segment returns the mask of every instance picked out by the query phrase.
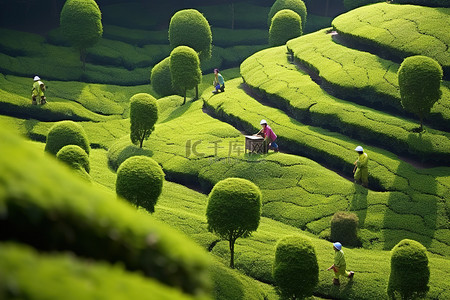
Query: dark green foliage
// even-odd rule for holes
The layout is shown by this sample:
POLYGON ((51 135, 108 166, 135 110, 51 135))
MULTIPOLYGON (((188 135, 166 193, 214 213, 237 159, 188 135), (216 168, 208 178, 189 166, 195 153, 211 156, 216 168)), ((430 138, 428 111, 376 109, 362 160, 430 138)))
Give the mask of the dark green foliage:
POLYGON ((56 155, 61 148, 67 145, 76 145, 80 147, 89 155, 90 149, 89 140, 88 142, 87 136, 82 126, 75 122, 71 121, 62 121, 57 123, 51 127, 48 133, 45 147, 45 151, 51 154, 56 155))
POLYGON ((87 153, 80 147, 76 145, 66 145, 57 152, 56 157, 61 161, 65 163, 74 169, 82 169, 89 174, 90 171, 90 166, 89 157, 87 153))
POLYGON ((208 230, 215 233, 224 239, 229 241, 229 245, 231 254, 230 267, 234 268, 234 244, 237 238, 242 237, 244 238, 250 236, 252 232, 257 230, 259 224, 261 212, 261 193, 259 189, 255 184, 248 180, 240 178, 227 178, 217 183, 212 190, 208 199, 206 214, 208 225, 208 230))
POLYGON ((305 28, 307 17, 307 9, 305 3, 301 0, 276 0, 274 4, 272 6, 268 15, 267 23, 270 28, 272 21, 272 19, 278 11, 285 9, 289 9, 295 12, 300 16, 302 24, 302 28, 305 28))
POLYGON ((450 2, 447 0, 393 0, 392 3, 405 4, 409 4, 422 6, 439 7, 450 7, 450 2))
POLYGON ((151 84, 155 92, 159 94, 162 97, 168 96, 176 93, 172 85, 172 82, 170 68, 170 57, 167 57, 153 67, 151 73, 151 84))
POLYGON ((440 89, 440 86, 443 75, 442 67, 434 59, 424 56, 419 55, 406 58, 401 65, 398 71, 398 77, 402 106, 407 110, 418 115, 420 119, 420 131, 422 131, 423 118, 430 112, 431 108, 437 100, 441 97, 442 93, 440 89))
POLYGON ((285 44, 289 40, 298 37, 302 35, 302 24, 301 19, 299 15, 293 11, 289 9, 284 9, 277 12, 272 19, 269 31, 269 44, 272 46, 280 46, 285 44))
POLYGON ((384 0, 343 0, 343 3, 346 9, 349 10, 355 9, 355 8, 371 4, 379 2, 384 2, 384 0))
POLYGON ((344 246, 359 246, 359 240, 357 235, 358 231, 358 226, 359 220, 356 214, 348 212, 341 211, 334 214, 331 220, 331 228, 330 241, 337 241, 341 242, 344 246))
POLYGON ((2 213, 0 220, 0 240, 13 240, 27 244, 41 251, 66 251, 78 256, 88 258, 92 261, 99 260, 122 265, 128 270, 135 271, 191 294, 207 294, 210 287, 208 273, 209 262, 207 254, 198 246, 184 235, 174 230, 145 213, 139 212, 125 201, 116 199, 110 192, 89 184, 75 176, 72 172, 50 157, 44 156, 33 146, 1 126, 0 131, 1 149, 0 164, 5 172, 0 172, 0 205, 2 213))
POLYGON ((148 299, 150 294, 152 299, 165 300, 188 300, 193 298, 175 289, 138 274, 125 271, 122 266, 112 266, 106 263, 87 261, 77 258, 70 254, 41 254, 25 245, 9 243, 0 243, 0 299, 4 300, 27 299, 67 300, 86 299, 108 300, 113 299, 148 299))
POLYGON ((275 257, 273 267, 273 277, 283 299, 300 299, 311 296, 319 280, 319 268, 314 247, 311 241, 301 236, 289 236, 280 240, 277 244, 275 252, 275 257))
POLYGON ((175 90, 181 91, 184 96, 184 104, 186 101, 186 90, 191 89, 197 86, 201 81, 201 76, 200 61, 196 52, 191 48, 187 46, 179 46, 173 50, 170 55, 170 69, 172 81, 172 84, 175 90))
POLYGON ((101 13, 97 3, 93 0, 67 0, 63 7, 60 17, 60 25, 64 34, 74 47, 80 50, 80 57, 84 64, 85 61, 85 49, 92 46, 99 41, 102 36, 103 30, 101 19, 101 13))
POLYGON ((428 258, 426 249, 423 245, 416 241, 408 239, 404 239, 397 244, 392 250, 391 259, 391 272, 389 277, 388 292, 389 299, 397 299, 400 295, 400 299, 412 299, 424 297, 429 289, 428 284, 430 276, 430 271, 428 265, 428 258))
POLYGON ((155 97, 145 93, 140 93, 131 97, 130 102, 130 121, 131 125, 130 130, 130 137, 133 144, 139 144, 141 149, 143 144, 144 139, 148 139, 150 135, 154 129, 154 126, 158 118, 158 108, 155 97))
POLYGON ((161 193, 165 174, 157 162, 150 158, 145 156, 134 156, 124 161, 118 169, 117 173, 116 190, 117 194, 133 204, 144 208, 150 212, 154 212, 154 208, 161 193))
POLYGON ((175 48, 179 46, 188 46, 196 51, 201 59, 209 59, 211 56, 212 33, 208 22, 204 16, 201 13, 194 9, 187 9, 176 12, 171 18, 169 28, 169 39, 171 47, 175 48))

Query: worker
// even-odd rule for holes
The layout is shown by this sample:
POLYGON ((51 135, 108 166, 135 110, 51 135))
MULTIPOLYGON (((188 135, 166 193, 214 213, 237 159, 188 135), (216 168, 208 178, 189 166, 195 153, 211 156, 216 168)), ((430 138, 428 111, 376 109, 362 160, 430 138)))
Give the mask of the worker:
POLYGON ((354 166, 353 172, 354 174, 354 179, 356 183, 362 182, 363 187, 368 187, 368 157, 367 153, 364 152, 363 147, 359 146, 358 145, 355 149, 355 150, 359 155, 358 159, 355 161, 354 166))
POLYGON ((46 97, 44 96, 44 92, 46 88, 44 84, 41 80, 39 76, 35 76, 34 78, 34 82, 32 90, 32 104, 35 105, 37 104, 37 99, 35 98, 39 97, 40 101, 41 106, 42 105, 46 103, 46 97))
POLYGON ((346 272, 346 263, 344 253, 342 250, 342 246, 340 242, 337 242, 333 243, 333 248, 335 252, 334 260, 334 264, 327 269, 328 270, 329 270, 333 269, 334 273, 333 284, 336 285, 340 285, 339 277, 344 275, 350 279, 352 279, 354 275, 353 271, 348 272, 347 270, 346 272))
POLYGON ((267 145, 269 149, 273 149, 276 152, 280 151, 279 150, 278 146, 275 142, 277 136, 273 131, 269 125, 268 125, 266 119, 265 121, 264 119, 260 121, 260 126, 261 124, 262 128, 256 135, 261 135, 264 139, 265 144, 267 145))
POLYGON ((223 76, 220 74, 218 68, 214 69, 215 79, 214 78, 213 84, 215 88, 215 90, 211 92, 214 94, 218 93, 219 89, 222 92, 224 92, 225 87, 224 80, 223 76))

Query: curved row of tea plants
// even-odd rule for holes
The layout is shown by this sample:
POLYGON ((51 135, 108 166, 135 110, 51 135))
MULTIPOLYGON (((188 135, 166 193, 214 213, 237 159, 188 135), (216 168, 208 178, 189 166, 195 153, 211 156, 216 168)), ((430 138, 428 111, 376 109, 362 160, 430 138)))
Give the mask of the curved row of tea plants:
POLYGON ((450 162, 450 134, 446 132, 432 129, 420 134, 413 131, 417 126, 417 122, 394 116, 343 100, 338 99, 326 93, 311 79, 309 75, 288 62, 284 46, 264 50, 246 59, 241 66, 241 73, 245 83, 265 99, 293 115, 301 122, 330 129, 358 139, 363 142, 376 145, 387 149, 399 154, 411 154, 423 160, 435 160, 444 163, 450 162))
MULTIPOLYGON (((339 44, 339 35, 332 33, 327 28, 320 31, 291 40, 286 45, 298 61, 319 76, 321 81, 320 85, 326 90, 331 92, 337 97, 358 102, 358 103, 375 107, 381 110, 386 109, 402 115, 407 114, 401 105, 397 74, 399 64, 379 57, 369 53, 349 48, 339 44)), ((450 129, 450 82, 444 81, 441 86, 442 96, 432 108, 430 114, 426 119, 433 127, 442 129, 446 131, 450 129)), ((417 118, 415 115, 410 118, 417 118)))

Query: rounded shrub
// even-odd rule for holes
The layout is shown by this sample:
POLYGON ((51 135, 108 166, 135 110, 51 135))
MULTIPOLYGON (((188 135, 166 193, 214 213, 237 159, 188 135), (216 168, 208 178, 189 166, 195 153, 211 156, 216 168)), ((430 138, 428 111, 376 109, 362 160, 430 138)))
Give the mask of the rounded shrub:
POLYGON ((273 277, 276 283, 278 291, 281 295, 283 299, 300 299, 311 296, 315 287, 318 283, 319 277, 319 268, 316 253, 311 241, 299 236, 290 236, 282 239, 277 243, 273 268, 273 277))
POLYGON ((89 47, 95 44, 101 38, 103 31, 101 20, 101 12, 97 4, 94 0, 67 0, 62 9, 60 16, 60 25, 63 33, 75 48, 81 49, 89 47))
POLYGON ((67 145, 76 145, 80 147, 89 155, 90 151, 90 148, 87 136, 82 126, 77 123, 73 121, 62 121, 53 125, 50 129, 46 140, 45 151, 51 154, 56 155, 61 148, 67 145))
POLYGON ((389 277, 388 290, 388 295, 390 299, 395 299, 399 296, 403 299, 410 299, 425 296, 429 289, 428 285, 430 274, 426 249, 423 245, 416 241, 408 239, 404 239, 397 244, 392 250, 391 255, 391 272, 389 277))
POLYGON ((143 144, 144 139, 148 139, 148 138, 154 129, 154 126, 158 118, 158 108, 156 100, 154 97, 146 93, 139 93, 134 95, 130 99, 130 121, 131 125, 130 130, 130 137, 133 144, 140 144, 141 149, 143 144))
POLYGON ((74 169, 78 169, 82 168, 84 170, 88 173, 90 172, 90 166, 89 157, 85 151, 80 147, 76 145, 66 145, 57 152, 56 157, 61 161, 65 163, 74 169))
POLYGON ((302 24, 302 28, 305 28, 307 16, 307 9, 305 3, 301 0, 276 0, 269 11, 267 23, 270 28, 272 21, 272 20, 276 13, 281 10, 285 9, 289 9, 293 11, 299 15, 301 19, 302 24))
POLYGON ((189 46, 197 52, 202 59, 209 59, 211 56, 212 35, 209 23, 203 15, 198 11, 194 9, 186 9, 176 12, 171 18, 169 26, 169 41, 172 48, 175 48, 179 46, 189 46))
POLYGON ((117 173, 116 188, 116 193, 133 204, 144 208, 150 212, 154 212, 154 207, 161 193, 165 174, 157 162, 150 158, 145 156, 135 156, 129 158, 122 163, 118 169, 117 173))
POLYGON ((272 19, 272 22, 269 31, 269 44, 272 46, 280 46, 285 44, 289 40, 298 37, 302 34, 302 27, 301 20, 299 15, 293 11, 289 9, 284 9, 279 11, 278 11, 272 19))
POLYGON ((231 255, 230 266, 234 268, 234 244, 237 238, 242 237, 247 237, 258 228, 260 220, 261 210, 261 199, 262 197, 260 189, 253 183, 245 179, 239 178, 227 178, 217 183, 213 188, 209 196, 207 205, 206 214, 208 225, 208 230, 215 233, 222 238, 229 241, 231 255))
POLYGON ((163 97, 171 95, 176 94, 176 92, 172 85, 172 82, 170 68, 170 57, 167 57, 153 67, 151 71, 151 84, 155 92, 159 94, 162 98, 163 97))
POLYGON ((359 246, 358 229, 359 219, 356 214, 347 212, 336 212, 333 216, 331 220, 331 227, 330 240, 335 241, 339 241, 343 244, 347 246, 359 246))
POLYGON ((402 63, 398 71, 398 79, 402 105, 406 110, 418 115, 420 119, 421 125, 420 129, 422 129, 423 118, 428 114, 435 103, 441 97, 442 93, 440 89, 440 85, 443 75, 443 70, 439 63, 433 59, 426 56, 417 55, 406 58, 402 63))
POLYGON ((186 100, 186 90, 191 89, 198 85, 201 81, 201 76, 200 61, 198 56, 196 52, 191 48, 187 46, 178 46, 171 52, 170 57, 170 69, 173 87, 178 91, 181 91, 184 96, 184 104, 186 100))

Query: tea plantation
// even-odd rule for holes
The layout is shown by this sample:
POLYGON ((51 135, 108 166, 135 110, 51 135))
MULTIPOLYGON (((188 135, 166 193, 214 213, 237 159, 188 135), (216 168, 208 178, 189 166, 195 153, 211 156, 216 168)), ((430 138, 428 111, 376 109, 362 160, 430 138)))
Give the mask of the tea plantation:
MULTIPOLYGON (((406 238, 424 245, 430 273, 426 299, 450 299, 450 111, 450 20, 450 8, 445 4, 428 7, 425 0, 409 4, 378 3, 356 8, 332 18, 308 13, 302 35, 281 46, 269 47, 268 15, 274 1, 239 1, 213 5, 200 1, 192 6, 207 18, 212 32, 212 58, 201 60, 202 80, 195 98, 195 89, 188 90, 186 104, 181 94, 161 97, 150 82, 152 67, 170 56, 172 50, 168 38, 169 21, 177 9, 164 2, 157 9, 146 2, 97 1, 102 14, 103 38, 86 52, 86 69, 59 27, 40 33, 0 26, 0 299, 283 299, 274 276, 275 249, 282 238, 293 236, 314 247, 319 269, 318 282, 310 299, 389 299, 392 249, 406 238), (262 193, 260 226, 247 237, 235 239, 234 268, 230 268, 230 243, 212 232, 206 214, 210 192, 217 183, 230 177, 251 180, 262 193), (404 59, 413 55, 424 55, 435 59, 442 67, 441 96, 424 120, 424 130, 418 133, 419 117, 403 109, 397 73, 404 59), (164 177, 161 193, 148 210, 135 204, 149 199, 127 199, 118 196, 117 183, 123 161, 140 155, 164 177), (355 272, 353 280, 341 279, 341 285, 332 285, 333 272, 325 270, 334 263, 330 223, 336 212, 354 213, 358 219, 358 245, 343 245, 348 269, 355 272), (130 98, 143 92, 157 99, 158 119, 141 146, 130 142, 130 98), (257 133, 264 118, 276 134, 280 152, 246 153, 244 136, 257 133), (369 156, 369 187, 354 183, 352 172, 359 144, 369 156), (47 105, 32 105, 30 93, 35 74, 46 84, 47 105), (225 80, 225 91, 213 94, 214 69, 218 67, 225 80)), ((142 187, 136 197, 153 192, 142 187)), ((130 178, 120 178, 122 191, 130 178)))

